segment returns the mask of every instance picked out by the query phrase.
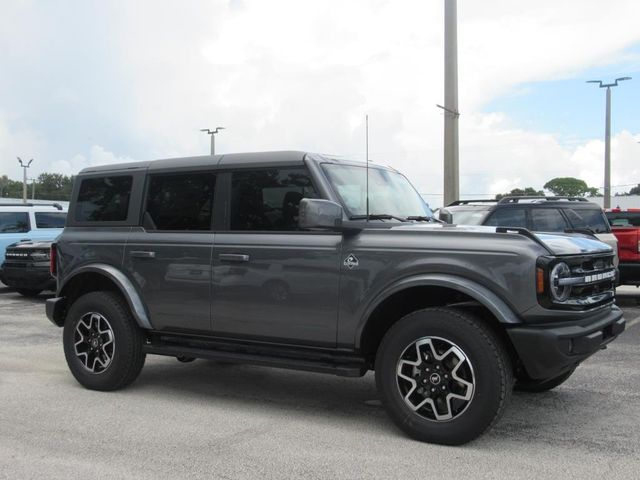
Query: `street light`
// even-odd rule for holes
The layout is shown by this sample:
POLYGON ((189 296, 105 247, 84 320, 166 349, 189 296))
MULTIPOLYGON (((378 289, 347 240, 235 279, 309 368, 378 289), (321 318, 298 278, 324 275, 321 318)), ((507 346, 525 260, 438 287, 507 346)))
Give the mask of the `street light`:
POLYGON ((215 155, 215 135, 221 130, 225 129, 225 127, 216 127, 216 129, 214 130, 206 129, 202 129, 199 131, 204 132, 205 132, 210 135, 211 135, 211 155, 215 155))
POLYGON ((27 203, 27 170, 30 166, 34 159, 30 159, 26 165, 25 165, 20 157, 17 157, 21 167, 23 168, 23 203, 27 203))
POLYGON ((610 139, 611 117, 611 87, 617 87, 619 81, 631 80, 631 77, 617 77, 614 82, 606 84, 601 80, 590 80, 586 83, 595 83, 599 85, 599 88, 606 88, 606 115, 605 138, 605 155, 604 188, 604 208, 610 208, 611 200, 611 188, 610 175, 611 171, 610 152, 610 139))

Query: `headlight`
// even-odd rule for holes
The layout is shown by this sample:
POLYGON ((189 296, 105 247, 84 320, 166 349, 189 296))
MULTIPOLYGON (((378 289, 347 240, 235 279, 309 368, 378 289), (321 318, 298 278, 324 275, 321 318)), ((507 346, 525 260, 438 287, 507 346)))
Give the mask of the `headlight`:
POLYGON ((571 291, 571 285, 559 285, 559 280, 562 278, 569 277, 571 273, 569 266, 565 262, 560 262, 553 267, 550 273, 549 280, 550 278, 550 289, 553 300, 559 302, 564 302, 569 298, 571 291))

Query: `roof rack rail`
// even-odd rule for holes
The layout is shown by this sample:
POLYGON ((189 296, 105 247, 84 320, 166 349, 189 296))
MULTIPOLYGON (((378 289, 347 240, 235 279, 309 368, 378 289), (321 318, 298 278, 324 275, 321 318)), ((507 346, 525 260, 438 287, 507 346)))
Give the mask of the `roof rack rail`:
POLYGON ((508 196, 500 199, 499 204, 512 203, 517 203, 521 200, 529 200, 552 201, 557 201, 561 200, 577 202, 588 202, 590 201, 583 197, 561 196, 508 196))
POLYGON ((494 198, 492 199, 479 199, 461 200, 457 200, 447 205, 447 207, 449 206, 466 205, 472 203, 495 203, 498 201, 494 198))
POLYGON ((553 254, 549 247, 543 242, 534 234, 529 230, 525 228, 519 227, 496 227, 496 233, 517 233, 527 237, 534 241, 540 245, 546 250, 550 253, 553 254))
POLYGON ((62 205, 56 202, 50 203, 32 203, 12 202, 3 202, 5 203, 0 203, 0 206, 21 207, 45 206, 52 206, 59 210, 63 210, 63 209, 62 205))

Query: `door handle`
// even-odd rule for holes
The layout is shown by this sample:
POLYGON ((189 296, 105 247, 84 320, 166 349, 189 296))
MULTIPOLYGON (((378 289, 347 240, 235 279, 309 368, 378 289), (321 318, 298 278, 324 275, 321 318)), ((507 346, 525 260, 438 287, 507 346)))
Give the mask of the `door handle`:
POLYGON ((238 262, 248 262, 250 257, 246 254, 219 254, 219 258, 221 261, 238 262))
POLYGON ((131 257, 140 258, 155 258, 156 252, 152 251, 130 251, 129 254, 131 257))

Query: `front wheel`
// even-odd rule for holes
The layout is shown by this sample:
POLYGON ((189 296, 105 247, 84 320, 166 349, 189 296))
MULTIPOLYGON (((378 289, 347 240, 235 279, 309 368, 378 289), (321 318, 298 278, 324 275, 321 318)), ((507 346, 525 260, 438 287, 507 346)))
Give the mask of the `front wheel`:
POLYGON ((63 340, 65 355, 69 368, 78 382, 89 389, 107 391, 123 388, 135 380, 144 365, 145 355, 142 349, 143 335, 132 316, 127 304, 118 294, 106 291, 98 291, 83 295, 71 305, 64 325, 63 340))
POLYGON ((511 363, 499 338, 476 317, 463 311, 446 308, 427 308, 409 314, 396 323, 385 335, 376 356, 376 381, 388 414, 400 428, 413 438, 426 442, 453 445, 469 442, 484 432, 499 418, 508 402, 513 386, 513 375, 511 363))

